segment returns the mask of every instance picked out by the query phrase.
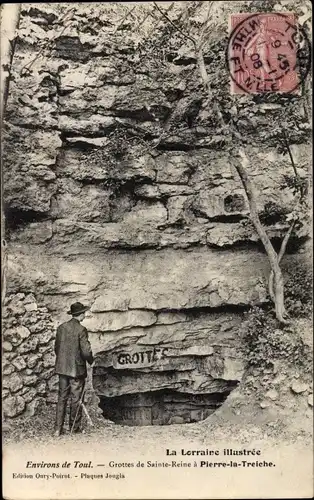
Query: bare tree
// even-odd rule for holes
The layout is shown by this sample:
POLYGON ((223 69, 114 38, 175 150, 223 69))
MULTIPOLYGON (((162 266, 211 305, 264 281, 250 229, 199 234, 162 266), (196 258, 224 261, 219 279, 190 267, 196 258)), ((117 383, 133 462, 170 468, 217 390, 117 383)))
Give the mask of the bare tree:
MULTIPOLYGON (((18 28, 21 8, 21 4, 16 3, 14 4, 3 4, 1 7, 1 126, 2 128, 9 90, 12 63, 14 55, 16 36, 16 32, 18 28)), ((4 215, 2 189, 1 192, 1 299, 3 304, 6 292, 6 274, 5 276, 7 257, 5 235, 5 217, 4 215)), ((3 186, 2 164, 1 162, 1 186, 3 186)))
POLYGON ((16 3, 14 4, 3 4, 1 7, 1 77, 1 123, 2 123, 8 97, 12 63, 14 55, 16 34, 19 24, 21 4, 16 3))
MULTIPOLYGON (((206 91, 213 110, 223 130, 227 132, 232 137, 233 153, 229 155, 229 161, 238 174, 247 198, 250 212, 250 218, 261 241, 265 249, 270 264, 271 270, 269 281, 269 291, 270 297, 274 304, 276 316, 279 321, 284 324, 288 323, 288 315, 285 308, 284 291, 284 283, 282 271, 280 265, 282 259, 285 253, 289 239, 295 226, 297 214, 292 216, 289 227, 282 241, 278 255, 259 217, 257 206, 257 193, 249 177, 250 163, 247 154, 242 146, 243 142, 241 135, 233 126, 226 122, 221 111, 219 101, 214 99, 209 76, 204 59, 204 44, 207 37, 213 27, 211 20, 211 13, 213 2, 209 1, 204 23, 197 38, 194 37, 175 21, 171 20, 161 7, 154 3, 155 7, 166 21, 186 40, 190 40, 193 45, 197 67, 204 87, 206 91)), ((298 176, 289 145, 287 146, 292 166, 297 177, 298 176)))

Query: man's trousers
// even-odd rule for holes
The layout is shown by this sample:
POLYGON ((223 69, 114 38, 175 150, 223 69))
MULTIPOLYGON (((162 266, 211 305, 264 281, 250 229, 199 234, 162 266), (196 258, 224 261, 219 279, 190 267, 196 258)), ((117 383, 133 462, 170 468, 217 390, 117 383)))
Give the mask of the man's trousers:
POLYGON ((59 375, 59 388, 58 401, 56 411, 55 431, 63 432, 63 429, 66 411, 67 402, 70 395, 71 400, 69 424, 71 432, 81 432, 82 406, 82 399, 85 382, 85 378, 75 378, 63 375, 59 375))

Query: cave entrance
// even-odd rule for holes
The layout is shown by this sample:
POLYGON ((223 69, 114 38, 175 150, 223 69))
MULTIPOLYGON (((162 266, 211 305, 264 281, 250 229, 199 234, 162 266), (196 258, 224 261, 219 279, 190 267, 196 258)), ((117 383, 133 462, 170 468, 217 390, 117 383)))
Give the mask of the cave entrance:
POLYGON ((108 397, 100 396, 100 406, 104 417, 120 425, 139 426, 176 424, 197 422, 205 419, 219 408, 234 388, 233 386, 229 391, 206 394, 194 394, 181 392, 170 389, 108 397))

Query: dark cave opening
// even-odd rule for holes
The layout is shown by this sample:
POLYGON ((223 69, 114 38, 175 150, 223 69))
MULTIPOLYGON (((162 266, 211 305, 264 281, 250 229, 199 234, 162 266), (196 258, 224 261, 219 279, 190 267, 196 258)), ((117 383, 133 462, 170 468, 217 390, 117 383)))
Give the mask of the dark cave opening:
POLYGON ((193 423, 204 420, 213 413, 221 406, 233 389, 237 386, 237 382, 230 382, 230 390, 223 392, 219 392, 204 394, 196 394, 181 392, 176 390, 168 389, 123 395, 112 397, 100 396, 100 401, 99 405, 103 413, 104 418, 108 419, 120 425, 133 426, 167 425, 176 424, 193 423))
POLYGON ((28 210, 10 207, 5 204, 4 211, 6 223, 6 229, 9 233, 18 229, 30 223, 35 222, 41 222, 49 218, 49 214, 44 212, 39 212, 32 210, 28 210))
POLYGON ((244 197, 240 194, 236 194, 232 195, 229 195, 225 198, 224 203, 225 211, 228 213, 236 212, 240 212, 244 211, 246 207, 244 197))

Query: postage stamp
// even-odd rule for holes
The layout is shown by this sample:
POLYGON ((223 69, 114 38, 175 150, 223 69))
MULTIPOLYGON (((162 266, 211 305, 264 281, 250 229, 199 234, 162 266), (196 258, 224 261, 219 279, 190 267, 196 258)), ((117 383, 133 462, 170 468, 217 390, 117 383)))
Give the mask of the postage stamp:
POLYGON ((252 93, 295 93, 308 74, 310 68, 311 54, 311 46, 305 30, 298 24, 296 15, 292 13, 258 13, 254 14, 243 13, 230 15, 230 34, 226 54, 226 59, 231 79, 231 93, 235 94, 252 93))

